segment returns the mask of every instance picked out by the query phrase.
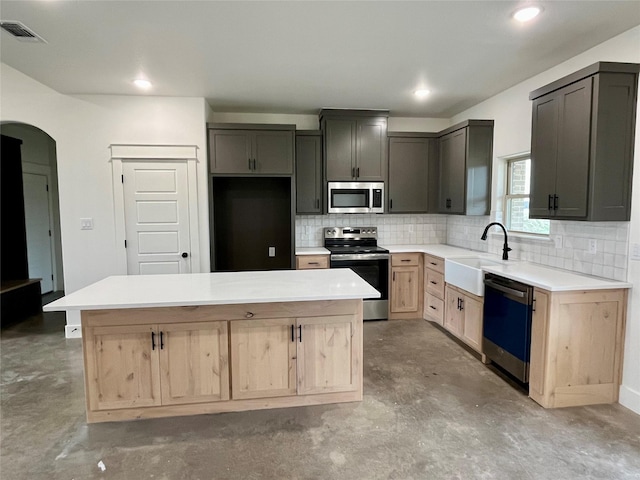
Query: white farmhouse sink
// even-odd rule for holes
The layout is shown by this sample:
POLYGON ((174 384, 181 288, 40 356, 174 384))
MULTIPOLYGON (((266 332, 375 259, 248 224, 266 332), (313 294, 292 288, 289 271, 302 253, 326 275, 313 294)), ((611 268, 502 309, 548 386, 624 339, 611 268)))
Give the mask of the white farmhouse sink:
POLYGON ((449 258, 445 259, 445 282, 454 285, 477 296, 484 296, 484 275, 483 266, 502 265, 507 262, 499 260, 483 257, 466 257, 462 258, 449 258))

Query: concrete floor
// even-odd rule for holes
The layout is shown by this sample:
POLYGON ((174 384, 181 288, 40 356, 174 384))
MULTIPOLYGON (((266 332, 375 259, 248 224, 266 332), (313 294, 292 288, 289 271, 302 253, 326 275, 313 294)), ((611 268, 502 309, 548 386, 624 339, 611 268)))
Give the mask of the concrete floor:
POLYGON ((544 410, 480 362, 440 330, 425 321, 365 322, 364 402, 358 403, 90 425, 85 424, 81 342, 63 339, 64 315, 46 314, 1 330, 1 438, 0 479, 350 479, 640 479, 640 416, 618 405, 544 410), (103 461, 107 471, 100 472, 97 462, 103 461))

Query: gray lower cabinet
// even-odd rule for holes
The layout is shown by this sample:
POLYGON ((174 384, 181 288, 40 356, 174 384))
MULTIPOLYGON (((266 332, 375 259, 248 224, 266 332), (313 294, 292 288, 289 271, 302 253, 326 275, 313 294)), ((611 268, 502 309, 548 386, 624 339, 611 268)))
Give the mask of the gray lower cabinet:
POLYGON ((490 214, 491 190, 491 175, 494 120, 469 120, 442 131, 439 140, 439 212, 450 214, 477 215, 486 215, 490 214))
POLYGON ((321 128, 324 134, 324 148, 326 175, 326 181, 385 181, 388 167, 387 152, 387 124, 388 112, 352 110, 333 110, 323 109, 320 115, 321 128))
POLYGON ((388 187, 388 213, 429 213, 431 207, 437 206, 437 165, 437 140, 434 134, 426 134, 422 135, 414 133, 389 132, 389 164, 388 187))
POLYGON ((319 131, 296 131, 296 213, 301 214, 318 214, 322 213, 323 198, 322 193, 322 133, 319 131))
POLYGON ((631 179, 639 65, 599 62, 529 94, 532 101, 531 188, 529 217, 534 218, 549 218, 600 221, 624 221, 630 219, 631 179))
POLYGON ((254 126, 262 128, 250 129, 242 129, 235 125, 217 125, 209 128, 209 158, 210 170, 211 174, 262 175, 292 175, 294 158, 294 126, 254 126))

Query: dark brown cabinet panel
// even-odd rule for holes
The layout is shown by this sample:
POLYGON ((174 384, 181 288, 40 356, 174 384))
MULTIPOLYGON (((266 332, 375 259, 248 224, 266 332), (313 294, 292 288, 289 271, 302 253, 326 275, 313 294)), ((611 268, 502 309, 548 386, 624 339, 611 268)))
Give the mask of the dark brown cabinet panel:
POLYGON ((322 135, 320 131, 314 131, 306 132, 300 131, 296 133, 296 212, 299 214, 317 214, 322 213, 322 135))
POLYGON ((639 65, 599 62, 531 93, 529 98, 533 100, 531 157, 532 163, 530 217, 601 221, 623 221, 630 219, 631 179, 639 65))
POLYGON ((321 128, 324 133, 325 181, 385 181, 388 167, 387 154, 387 122, 388 112, 352 110, 323 110, 320 115, 321 128))
POLYGON ((294 135, 293 128, 278 130, 274 125, 273 130, 265 129, 250 130, 246 129, 222 128, 209 128, 209 158, 210 170, 212 174, 258 175, 293 175, 294 135))
POLYGON ((357 126, 355 120, 330 119, 326 121, 324 125, 325 137, 325 147, 327 163, 326 162, 327 181, 349 181, 354 179, 354 170, 356 162, 356 149, 357 143, 356 138, 357 126))
POLYGON ((388 208, 389 213, 429 213, 430 193, 435 189, 437 192, 437 184, 432 185, 438 177, 430 178, 430 163, 437 163, 437 159, 433 155, 433 147, 436 142, 436 138, 430 138, 411 136, 394 136, 389 137, 389 168, 388 195, 389 199, 388 208))
POLYGON ((474 215, 486 215, 490 214, 492 153, 493 141, 493 120, 469 120, 445 130, 439 140, 439 213, 474 215))

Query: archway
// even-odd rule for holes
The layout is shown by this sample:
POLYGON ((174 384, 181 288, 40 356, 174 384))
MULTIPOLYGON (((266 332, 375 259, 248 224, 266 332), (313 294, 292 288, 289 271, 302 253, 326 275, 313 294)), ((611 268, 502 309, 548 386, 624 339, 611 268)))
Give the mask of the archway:
MULTIPOLYGON (((26 242, 29 278, 42 278, 41 285, 42 294, 64 291, 64 284, 61 239, 57 167, 56 142, 52 137, 42 130, 32 125, 16 122, 1 122, 0 127, 0 134, 21 140, 21 167, 22 173, 26 242)), ((6 235, 12 234, 3 230, 1 233, 3 242, 6 235)))

